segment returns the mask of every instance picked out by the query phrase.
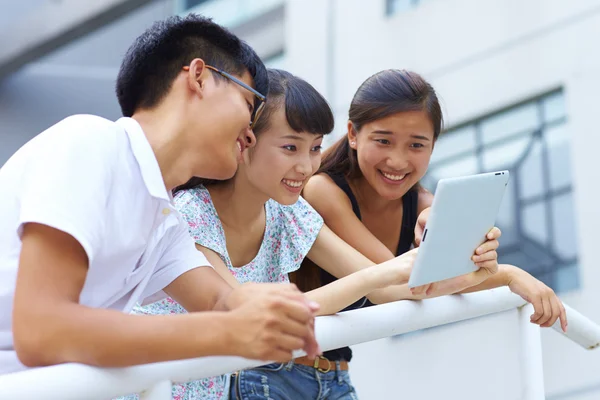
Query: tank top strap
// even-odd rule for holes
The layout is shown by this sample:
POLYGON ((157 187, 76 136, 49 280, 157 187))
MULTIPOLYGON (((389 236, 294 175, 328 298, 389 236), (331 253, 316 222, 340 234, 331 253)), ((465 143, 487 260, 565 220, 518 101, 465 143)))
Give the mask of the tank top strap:
POLYGON ((396 255, 397 256, 409 251, 414 241, 414 230, 416 226, 416 222, 418 217, 418 190, 413 188, 406 193, 403 198, 403 213, 400 238, 397 248, 396 255))
POLYGON ((338 174, 330 174, 326 173, 334 182, 340 189, 342 189, 349 199, 351 203, 353 211, 359 220, 361 219, 361 215, 357 200, 348 183, 344 175, 338 174))

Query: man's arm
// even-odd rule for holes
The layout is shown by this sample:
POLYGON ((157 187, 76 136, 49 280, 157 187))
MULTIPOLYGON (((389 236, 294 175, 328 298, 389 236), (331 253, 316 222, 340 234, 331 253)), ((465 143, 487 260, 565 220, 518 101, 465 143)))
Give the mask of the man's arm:
MULTIPOLYGON (((182 274, 163 290, 189 312, 208 310, 223 311, 232 311, 243 314, 247 318, 263 318, 269 321, 272 337, 269 342, 262 345, 272 345, 282 340, 286 341, 288 336, 292 335, 302 340, 301 346, 287 348, 290 351, 303 348, 311 358, 321 353, 314 334, 314 315, 319 309, 319 305, 300 292, 294 284, 252 283, 240 284, 230 272, 217 253, 196 243, 196 248, 214 268, 196 268, 182 274)), ((259 341, 249 335, 248 340, 243 346, 259 347, 259 341)), ((252 329, 251 326, 241 327, 249 333, 252 329)), ((240 340, 244 341, 244 334, 237 332, 240 340)))
MULTIPOLYGON (((118 311, 86 307, 78 303, 87 272, 88 260, 83 247, 70 235, 42 224, 28 223, 23 228, 22 249, 15 294, 13 317, 13 329, 15 349, 21 362, 30 367, 72 362, 108 367, 115 367, 212 355, 236 355, 250 358, 281 361, 290 359, 292 350, 303 347, 307 329, 313 318, 309 308, 295 303, 296 307, 281 307, 282 299, 287 294, 274 291, 260 298, 251 305, 232 312, 204 312, 181 315, 155 316, 126 315, 118 311), (287 315, 299 322, 282 327, 281 322, 287 315)), ((209 278, 208 284, 215 284, 209 278)))
POLYGON ((234 287, 215 271, 211 268, 195 268, 183 274, 176 279, 164 289, 165 293, 175 300, 184 308, 189 312, 214 311, 229 311, 232 309, 227 306, 227 301, 234 287))
POLYGON ((76 362, 101 366, 124 366, 151 362, 218 354, 231 354, 227 347, 230 319, 225 313, 195 314, 176 316, 141 316, 127 315, 115 310, 96 309, 77 304, 87 273, 87 256, 80 244, 70 235, 44 225, 30 223, 25 225, 22 237, 22 249, 16 288, 13 315, 13 328, 15 347, 20 360, 27 366, 41 366, 67 362, 76 362), (199 329, 203 326, 212 329, 199 329))
POLYGON ((230 317, 223 314, 149 317, 126 315, 119 311, 91 308, 78 304, 88 271, 89 258, 93 258, 104 241, 105 209, 115 177, 119 172, 119 154, 125 136, 107 122, 96 117, 76 116, 68 118, 51 128, 46 134, 53 137, 54 148, 40 150, 27 166, 21 198, 19 221, 19 232, 22 244, 17 276, 12 317, 13 340, 18 357, 27 366, 40 366, 68 362, 75 362, 106 366, 121 366, 208 354, 227 353, 227 327, 230 317), (199 335, 195 332, 204 324, 211 324, 214 328, 199 335), (78 190, 71 190, 76 181, 78 190))

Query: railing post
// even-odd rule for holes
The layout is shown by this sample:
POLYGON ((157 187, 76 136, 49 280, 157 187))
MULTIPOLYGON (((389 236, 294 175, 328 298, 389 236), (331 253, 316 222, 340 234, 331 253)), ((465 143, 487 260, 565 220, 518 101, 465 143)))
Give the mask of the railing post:
POLYGON ((167 380, 158 382, 153 386, 140 394, 140 400, 172 400, 172 383, 167 380))
POLYGON ((534 311, 532 304, 528 304, 518 308, 520 339, 519 358, 520 360, 523 400, 545 400, 544 388, 543 367, 540 327, 530 322, 530 317, 534 311))

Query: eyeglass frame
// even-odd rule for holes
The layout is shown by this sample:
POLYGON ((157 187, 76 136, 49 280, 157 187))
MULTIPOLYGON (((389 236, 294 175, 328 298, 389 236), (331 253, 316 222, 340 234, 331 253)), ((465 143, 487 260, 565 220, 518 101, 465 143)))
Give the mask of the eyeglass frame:
MULTIPOLYGON (((262 94, 250 86, 245 83, 234 76, 226 72, 205 63, 205 67, 219 74, 249 91, 258 99, 260 103, 253 112, 249 125, 250 129, 253 129, 257 121, 264 110, 266 100, 266 96, 262 94)), ((184 66, 183 69, 189 71, 190 67, 188 66, 184 66)))

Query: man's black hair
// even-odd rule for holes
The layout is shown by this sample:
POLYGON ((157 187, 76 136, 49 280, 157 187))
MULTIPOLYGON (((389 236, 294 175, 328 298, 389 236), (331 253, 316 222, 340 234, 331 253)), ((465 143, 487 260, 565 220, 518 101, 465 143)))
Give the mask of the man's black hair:
MULTIPOLYGON (((201 58, 207 64, 232 74, 240 76, 247 70, 252 76, 256 90, 265 95, 268 91, 268 79, 265 66, 252 48, 225 28, 215 23, 211 19, 195 14, 189 14, 185 17, 174 16, 155 23, 134 41, 123 59, 116 82, 116 93, 123 115, 129 117, 139 108, 150 108, 156 106, 170 90, 173 82, 184 66, 188 65, 194 58, 201 58)), ((220 75, 214 74, 215 79, 219 79, 220 75)))

